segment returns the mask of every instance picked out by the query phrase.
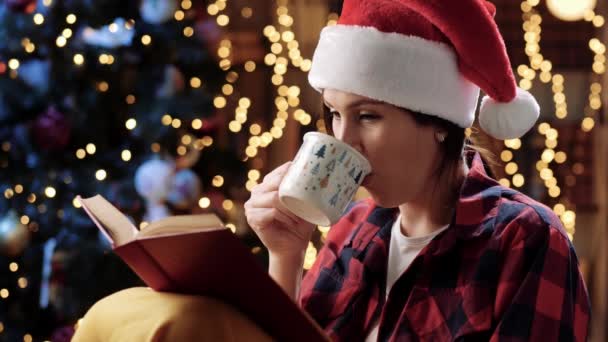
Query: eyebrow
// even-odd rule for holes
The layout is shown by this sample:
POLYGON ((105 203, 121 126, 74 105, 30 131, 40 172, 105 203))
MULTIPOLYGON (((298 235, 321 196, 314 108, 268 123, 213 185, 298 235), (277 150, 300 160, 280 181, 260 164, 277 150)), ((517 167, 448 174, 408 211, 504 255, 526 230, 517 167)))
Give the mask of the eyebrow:
MULTIPOLYGON (((366 104, 371 105, 369 104, 374 105, 383 104, 383 102, 375 100, 369 99, 360 99, 348 104, 347 108, 351 108, 360 106, 366 104)), ((333 106, 324 99, 323 101, 324 105, 330 108, 334 108, 334 106, 333 106)))

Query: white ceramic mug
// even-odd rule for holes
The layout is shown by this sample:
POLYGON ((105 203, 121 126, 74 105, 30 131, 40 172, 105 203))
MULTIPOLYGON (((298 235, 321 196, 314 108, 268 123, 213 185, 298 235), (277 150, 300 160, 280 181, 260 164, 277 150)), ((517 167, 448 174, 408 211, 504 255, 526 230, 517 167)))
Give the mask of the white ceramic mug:
POLYGON ((329 226, 337 222, 348 205, 363 180, 371 171, 371 165, 357 150, 329 135, 317 132, 309 132, 304 135, 304 141, 279 187, 279 199, 283 205, 300 218, 320 226, 329 226))

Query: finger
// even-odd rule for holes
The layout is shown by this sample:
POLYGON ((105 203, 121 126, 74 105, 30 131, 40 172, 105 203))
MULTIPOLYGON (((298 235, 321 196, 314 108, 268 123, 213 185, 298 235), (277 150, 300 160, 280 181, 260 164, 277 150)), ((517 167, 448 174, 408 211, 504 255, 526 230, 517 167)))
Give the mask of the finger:
POLYGON ((273 221, 277 221, 283 224, 288 227, 293 227, 296 223, 294 220, 277 209, 275 208, 254 208, 250 210, 249 215, 250 219, 248 220, 251 226, 260 230, 270 227, 273 221))
POLYGON ((289 169, 291 162, 288 162, 283 164, 269 173, 264 177, 262 182, 260 185, 258 190, 266 190, 264 191, 272 190, 276 190, 282 180, 289 169))
POLYGON ((266 208, 270 209, 274 208, 278 210, 286 216, 290 217, 293 224, 297 224, 300 222, 300 218, 283 205, 279 198, 278 191, 272 191, 270 192, 262 193, 255 196, 250 199, 249 207, 254 208, 266 208))

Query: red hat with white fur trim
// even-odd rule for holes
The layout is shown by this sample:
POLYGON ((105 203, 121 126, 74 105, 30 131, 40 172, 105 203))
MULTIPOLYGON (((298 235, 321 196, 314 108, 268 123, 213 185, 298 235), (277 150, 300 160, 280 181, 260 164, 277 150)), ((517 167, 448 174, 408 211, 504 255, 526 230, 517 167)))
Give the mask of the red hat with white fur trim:
POLYGON ((531 94, 517 87, 502 37, 494 20, 495 8, 490 2, 478 0, 345 0, 338 24, 324 28, 314 55, 308 82, 319 91, 327 88, 345 91, 375 99, 414 111, 443 118, 464 128, 472 126, 481 88, 486 94, 481 103, 479 122, 483 130, 497 139, 510 139, 520 137, 533 127, 539 115, 539 105, 531 94))

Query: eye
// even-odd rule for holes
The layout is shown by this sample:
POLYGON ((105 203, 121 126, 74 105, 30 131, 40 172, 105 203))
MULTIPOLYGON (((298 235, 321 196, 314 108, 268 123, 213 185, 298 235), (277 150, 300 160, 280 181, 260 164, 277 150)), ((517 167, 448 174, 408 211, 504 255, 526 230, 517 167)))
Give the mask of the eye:
POLYGON ((329 113, 332 118, 336 120, 339 119, 340 119, 340 113, 337 111, 330 111, 330 113, 329 113))
POLYGON ((359 119, 362 120, 369 121, 373 121, 377 120, 381 118, 380 115, 375 114, 373 113, 363 112, 359 114, 359 119))

